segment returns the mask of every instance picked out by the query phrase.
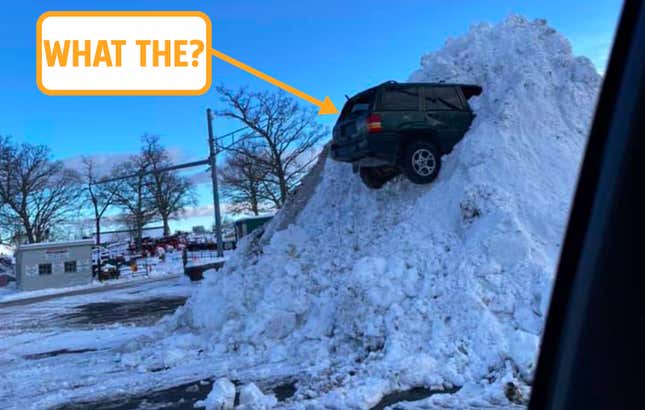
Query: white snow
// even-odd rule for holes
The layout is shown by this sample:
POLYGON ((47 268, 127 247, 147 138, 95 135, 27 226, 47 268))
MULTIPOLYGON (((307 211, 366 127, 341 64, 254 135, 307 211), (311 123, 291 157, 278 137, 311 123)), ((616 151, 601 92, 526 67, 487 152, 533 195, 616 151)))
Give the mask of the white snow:
POLYGON ((410 80, 477 83, 484 87, 483 95, 470 100, 477 116, 465 138, 443 161, 443 170, 432 186, 415 186, 401 178, 377 192, 364 188, 349 166, 328 161, 316 192, 291 226, 253 244, 249 239, 229 261, 223 274, 212 278, 168 324, 167 333, 200 332, 214 362, 227 362, 228 377, 254 365, 265 369, 254 376, 294 369, 305 379, 292 404, 295 408, 308 402, 340 408, 373 406, 387 392, 414 386, 464 386, 462 393, 454 396, 490 404, 510 405, 503 391, 507 383, 525 387, 531 379, 568 211, 601 78, 587 58, 573 56, 569 42, 543 21, 530 22, 516 15, 497 25, 479 24, 462 37, 448 40, 441 50, 425 55, 410 80))
POLYGON ((230 410, 234 408, 234 404, 236 392, 235 386, 231 381, 226 378, 220 378, 214 382, 211 391, 205 400, 196 402, 194 407, 203 407, 207 410, 230 410))
POLYGON ((265 395, 254 383, 250 383, 240 388, 240 404, 238 407, 239 410, 265 410, 274 407, 277 403, 276 398, 272 395, 265 395))
MULTIPOLYGON (((300 374, 302 384, 291 405, 297 407, 313 403, 334 408, 364 408, 376 404, 385 393, 414 386, 463 386, 462 392, 444 400, 464 399, 496 405, 510 405, 503 388, 509 382, 524 389, 531 379, 568 211, 601 78, 587 58, 573 56, 569 42, 543 21, 530 22, 516 15, 497 25, 479 24, 462 37, 448 40, 441 50, 425 55, 409 80, 477 83, 483 87, 483 95, 470 100, 477 117, 462 142, 445 158, 439 179, 430 186, 416 186, 401 178, 375 192, 363 187, 348 165, 328 161, 316 191, 291 226, 259 240, 246 239, 220 275, 212 277, 166 325, 168 339, 184 332, 201 333, 200 348, 206 349, 224 376, 262 377, 292 372, 300 374)), ((279 222, 278 217, 267 227, 268 236, 279 222)))

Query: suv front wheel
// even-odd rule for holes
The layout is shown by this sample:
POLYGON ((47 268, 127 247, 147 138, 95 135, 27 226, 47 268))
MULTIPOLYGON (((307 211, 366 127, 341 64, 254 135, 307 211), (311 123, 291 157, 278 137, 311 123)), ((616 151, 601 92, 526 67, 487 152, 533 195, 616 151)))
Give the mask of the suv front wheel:
POLYGON ((410 181, 416 184, 426 184, 435 180, 439 172, 441 165, 441 159, 438 151, 432 143, 422 140, 416 140, 407 145, 403 152, 400 160, 400 164, 403 172, 410 181))

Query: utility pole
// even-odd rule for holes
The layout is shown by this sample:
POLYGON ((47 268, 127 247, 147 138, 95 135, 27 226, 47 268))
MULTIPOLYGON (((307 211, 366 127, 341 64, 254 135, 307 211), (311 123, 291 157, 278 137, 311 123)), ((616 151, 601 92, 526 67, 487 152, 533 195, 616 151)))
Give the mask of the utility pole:
MULTIPOLYGON (((210 154, 207 159, 182 164, 174 165, 153 171, 147 171, 130 175, 126 175, 102 180, 94 182, 94 185, 102 184, 141 176, 156 173, 171 171, 205 165, 209 165, 211 170, 215 222, 215 226, 217 245, 217 253, 218 257, 223 257, 223 245, 221 223, 221 219, 216 162, 216 157, 219 148, 216 140, 213 135, 212 122, 213 114, 211 109, 206 110, 207 117, 209 150, 210 154)), ((221 139, 234 136, 238 132, 248 129, 248 127, 244 127, 218 137, 221 139)), ((236 143, 235 141, 228 147, 224 146, 222 150, 226 150, 236 143)), ((247 138, 243 137, 239 142, 247 138)))
POLYGON ((206 111, 207 116, 208 132, 209 137, 208 141, 210 154, 209 159, 211 171, 213 199, 217 245, 217 257, 223 257, 223 245, 221 223, 221 218, 219 198, 217 173, 216 162, 216 154, 217 156, 216 143, 213 135, 212 120, 213 115, 212 111, 209 107, 206 111))

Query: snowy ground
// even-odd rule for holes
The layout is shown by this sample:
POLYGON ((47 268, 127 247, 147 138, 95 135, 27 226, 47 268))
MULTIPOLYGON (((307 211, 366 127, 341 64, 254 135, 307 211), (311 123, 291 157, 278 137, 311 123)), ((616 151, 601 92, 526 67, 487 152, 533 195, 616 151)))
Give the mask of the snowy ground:
MULTIPOLYGON (((185 277, 181 277, 105 292, 79 296, 57 298, 47 301, 18 306, 0 307, 0 400, 3 408, 44 408, 57 403, 67 403, 105 393, 118 394, 128 388, 128 381, 134 372, 129 367, 125 370, 120 364, 120 356, 128 342, 150 334, 156 322, 163 316, 172 312, 184 302, 198 284, 191 283, 185 277), (103 386, 107 377, 121 381, 119 385, 103 386), (97 394, 74 394, 74 392, 90 390, 97 394)), ((168 378, 173 382, 182 378, 174 375, 168 378)), ((165 378, 161 371, 159 378, 165 378)))

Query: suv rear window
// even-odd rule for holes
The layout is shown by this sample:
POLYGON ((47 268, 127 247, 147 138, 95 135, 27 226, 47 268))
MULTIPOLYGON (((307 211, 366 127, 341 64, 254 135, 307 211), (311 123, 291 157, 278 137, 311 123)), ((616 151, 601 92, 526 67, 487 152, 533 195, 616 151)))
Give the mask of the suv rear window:
POLYGON ((447 87, 434 87, 425 89, 425 98, 426 110, 463 110, 464 108, 460 98, 455 87, 445 86, 447 87))
POLYGON ((349 100, 344 106, 339 119, 344 119, 353 116, 369 111, 372 105, 374 97, 374 92, 373 91, 358 95, 349 100))
POLYGON ((379 106, 379 110, 392 111, 419 111, 419 92, 417 87, 395 87, 385 89, 381 94, 379 106))

